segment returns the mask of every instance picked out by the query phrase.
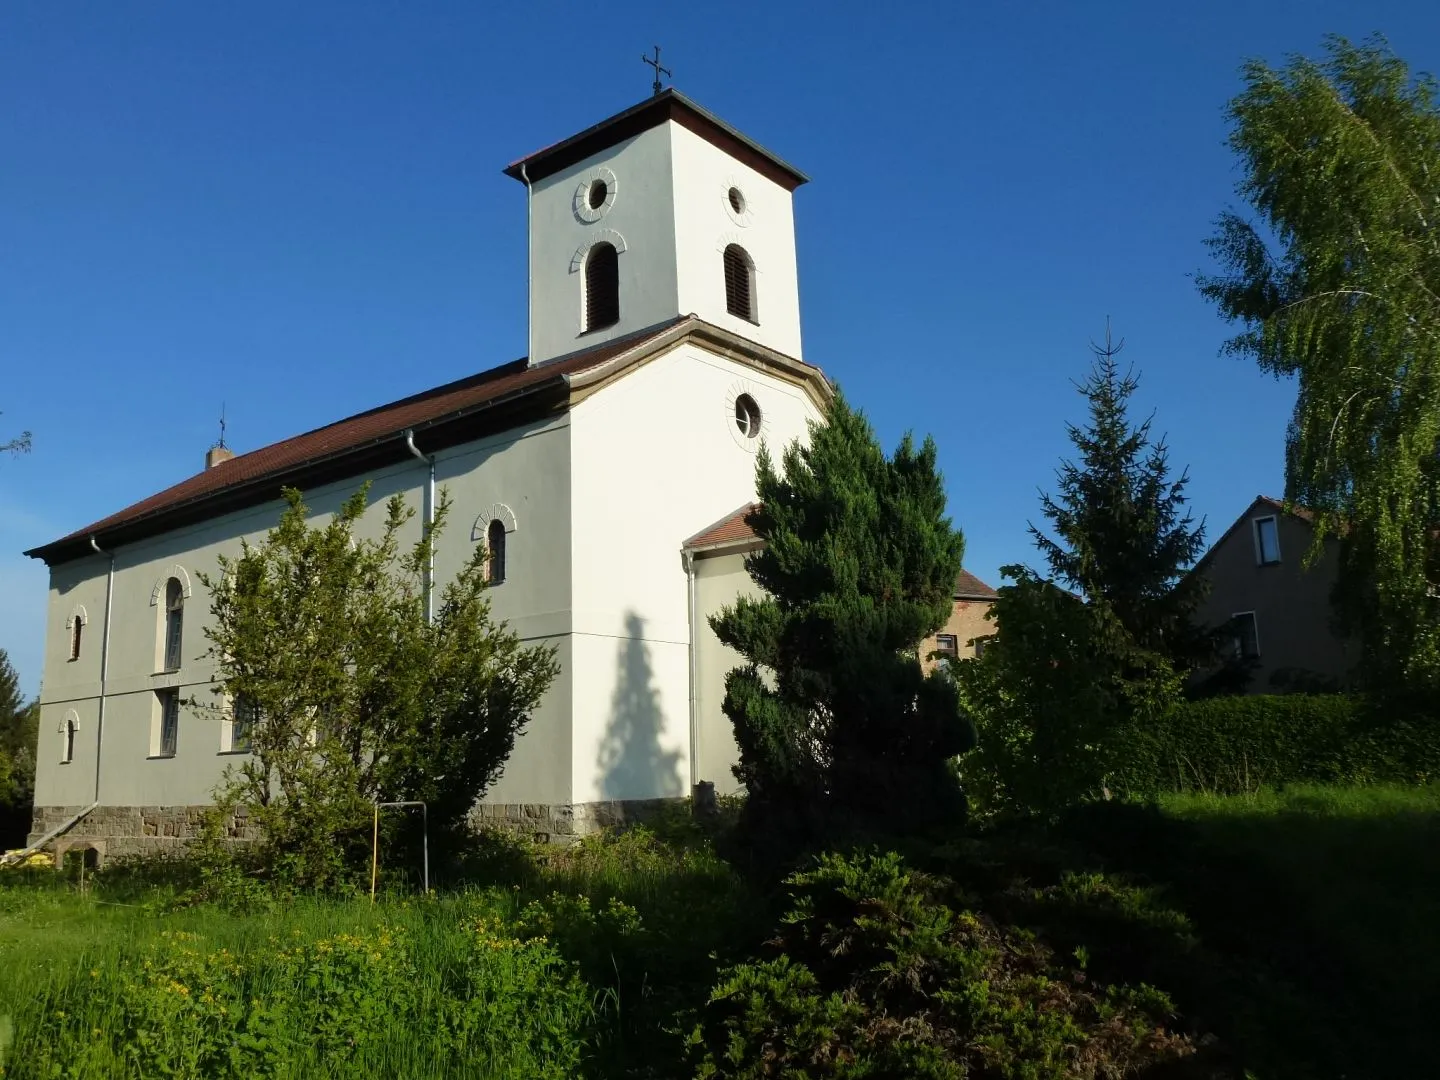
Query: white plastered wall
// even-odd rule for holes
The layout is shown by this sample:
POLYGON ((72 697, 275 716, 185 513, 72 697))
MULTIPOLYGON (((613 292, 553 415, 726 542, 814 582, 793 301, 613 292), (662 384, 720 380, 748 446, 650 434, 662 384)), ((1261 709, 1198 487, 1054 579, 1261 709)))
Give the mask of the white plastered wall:
POLYGON ((542 362, 652 326, 677 315, 675 215, 671 174, 671 143, 666 124, 643 132, 534 184, 531 209, 532 364, 542 362), (620 321, 613 326, 586 334, 583 324, 583 252, 600 239, 613 243, 618 251, 620 321), (576 211, 575 192, 598 177, 614 187, 613 202, 594 220, 588 221, 576 211))
MULTIPOLYGON (((282 504, 273 502, 116 549, 100 799, 105 806, 197 805, 208 801, 226 766, 238 760, 225 752, 221 718, 182 706, 176 754, 168 758, 149 757, 158 716, 156 690, 175 686, 185 696, 209 701, 213 664, 203 659, 210 601, 198 573, 215 571, 219 554, 238 555, 241 537, 257 543, 277 520, 282 504), (178 673, 157 672, 157 612, 150 597, 178 565, 185 571, 193 591, 185 606, 183 662, 178 673)), ((569 430, 566 416, 439 453, 436 484, 448 488, 453 500, 451 522, 437 550, 437 581, 443 586, 474 550, 473 527, 478 516, 500 503, 513 508, 516 530, 507 546, 507 580, 491 592, 492 610, 528 641, 557 643, 563 652, 569 625, 569 430)), ((95 796, 95 753, 108 559, 92 556, 51 568, 35 799, 40 806, 89 804, 95 796), (76 603, 89 614, 80 659, 70 662, 67 623, 76 603), (63 764, 63 718, 73 708, 80 723, 73 760, 63 764)), ((570 800, 569 664, 541 704, 490 796, 490 801, 563 802, 570 800)), ((378 536, 384 524, 383 502, 398 491, 417 512, 404 539, 418 538, 428 466, 413 460, 371 474, 370 506, 360 528, 361 535, 378 536)), ((325 521, 364 480, 360 477, 305 492, 316 523, 325 521)))
POLYGON ((580 802, 686 794, 689 786, 689 654, 688 583, 680 546, 689 537, 754 498, 755 441, 747 441, 734 427, 733 408, 737 393, 750 393, 762 410, 762 437, 775 451, 807 433, 807 421, 820 415, 803 389, 687 342, 652 360, 575 406, 571 413, 573 526, 574 800, 580 802))
POLYGON ((792 194, 695 133, 672 122, 667 125, 671 131, 676 215, 675 238, 678 263, 679 312, 699 317, 797 359, 803 359, 792 194), (730 242, 740 245, 753 259, 755 274, 754 292, 756 324, 728 313, 723 271, 723 250, 730 242), (731 186, 742 193, 744 212, 736 213, 727 200, 731 186))
POLYGON ((725 553, 698 557, 695 562, 698 621, 696 637, 697 732, 696 769, 698 780, 712 782, 719 794, 734 794, 742 789, 732 770, 740 758, 732 725, 722 708, 727 673, 744 663, 740 655, 719 641, 707 620, 743 596, 757 597, 761 592, 745 570, 743 553, 725 553))

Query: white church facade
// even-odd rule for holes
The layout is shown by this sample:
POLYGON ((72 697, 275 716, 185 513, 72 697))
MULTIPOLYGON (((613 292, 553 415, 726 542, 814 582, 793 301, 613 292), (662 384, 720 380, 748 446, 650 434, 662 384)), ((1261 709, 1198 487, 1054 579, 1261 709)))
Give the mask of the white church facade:
POLYGON ((451 521, 435 552, 435 582, 442 586, 483 542, 499 551, 490 596, 493 612, 527 641, 554 643, 562 669, 476 814, 552 835, 583 831, 651 800, 683 796, 704 780, 733 791, 734 741, 720 708, 724 673, 735 661, 709 631, 706 617, 750 587, 741 558, 755 544, 740 518, 754 496, 755 453, 803 438, 830 398, 830 384, 802 358, 792 196, 804 175, 671 89, 507 168, 524 186, 529 218, 530 356, 239 456, 211 451, 203 471, 147 499, 28 553, 49 564, 50 582, 32 844, 52 836, 120 853, 183 841, 228 765, 247 752, 242 727, 184 705, 207 694, 215 671, 205 656, 209 601, 198 575, 263 536, 279 519, 281 487, 298 487, 319 520, 368 480, 372 507, 363 526, 380 532, 383 500, 399 491, 416 510, 415 536, 441 487, 452 499, 451 521))

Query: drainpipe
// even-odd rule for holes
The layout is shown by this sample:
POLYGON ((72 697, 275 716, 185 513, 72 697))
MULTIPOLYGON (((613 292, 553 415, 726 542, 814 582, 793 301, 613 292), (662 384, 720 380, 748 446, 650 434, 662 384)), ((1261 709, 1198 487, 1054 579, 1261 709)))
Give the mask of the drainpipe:
POLYGON ((535 366, 533 347, 534 308, 533 301, 533 190, 528 175, 526 163, 522 162, 520 168, 521 177, 527 189, 527 366, 535 366))
MULTIPOLYGON (((424 528, 428 533, 433 525, 435 509, 435 457, 422 454, 415 445, 413 428, 405 432, 406 447, 415 458, 428 464, 428 478, 424 501, 424 528)), ((427 625, 433 622, 434 542, 432 534, 424 587, 427 625)))
POLYGON ((689 738, 690 742, 689 765, 690 790, 693 797, 699 780, 698 745, 698 702, 697 669, 698 644, 697 633, 697 591, 694 552, 687 550, 685 555, 688 595, 688 615, 690 644, 689 653, 689 738))
POLYGON ((115 558, 113 552, 107 553, 99 547, 96 536, 92 535, 90 539, 90 545, 97 554, 108 557, 109 562, 107 576, 105 610, 102 639, 100 690, 97 721, 94 802, 97 806, 100 801, 101 758, 103 730, 106 709, 108 674, 108 645, 110 636, 115 558))

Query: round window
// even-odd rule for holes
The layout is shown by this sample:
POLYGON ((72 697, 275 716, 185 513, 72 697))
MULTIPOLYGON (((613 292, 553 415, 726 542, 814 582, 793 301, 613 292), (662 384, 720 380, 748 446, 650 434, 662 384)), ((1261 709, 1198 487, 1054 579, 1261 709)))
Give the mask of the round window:
POLYGON ((738 187, 731 186, 728 191, 727 198, 732 211, 737 214, 744 214, 746 203, 743 194, 738 187))
POLYGON ((608 187, 604 179, 595 179, 591 184, 588 191, 587 200, 588 207, 592 210, 597 210, 602 207, 608 194, 608 187))
POLYGON ((737 428, 748 440, 758 437, 761 427, 761 413, 758 405, 750 394, 741 394, 736 399, 734 409, 734 417, 737 428))

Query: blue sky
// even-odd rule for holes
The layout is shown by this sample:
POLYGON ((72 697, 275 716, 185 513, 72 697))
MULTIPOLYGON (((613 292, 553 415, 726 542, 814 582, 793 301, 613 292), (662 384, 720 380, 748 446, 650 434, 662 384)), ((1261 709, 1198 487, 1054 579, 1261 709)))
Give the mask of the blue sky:
POLYGON ((954 518, 968 536, 967 567, 994 583, 999 565, 1035 557, 1024 528, 1067 445, 1063 424, 1083 414, 1073 387, 1108 314, 1144 380, 1137 402, 1169 436, 1175 463, 1191 467, 1193 507, 1217 535, 1256 493, 1281 491, 1283 434, 1295 391, 1217 352, 1228 331, 1196 293, 1190 275, 1207 264, 1202 242, 1236 179, 1221 113, 1244 57, 1318 51, 1323 33, 1384 33, 1414 68, 1440 69, 1440 6, 1415 1, 1059 4, 673 4, 79 3, 8 0, 0 14, 0 440, 24 426, 35 433, 33 455, 0 461, 0 638, 32 693, 39 684, 47 572, 18 554, 198 471, 224 401, 233 445, 242 452, 525 352, 524 190, 499 172, 507 162, 639 101, 650 89, 639 55, 658 41, 677 87, 812 175, 796 199, 805 355, 839 380, 891 446, 907 428, 937 438, 954 518))

